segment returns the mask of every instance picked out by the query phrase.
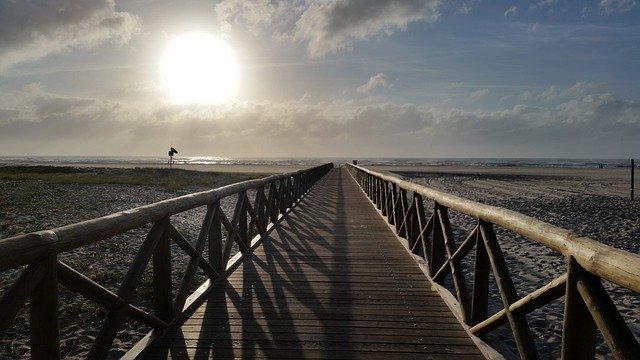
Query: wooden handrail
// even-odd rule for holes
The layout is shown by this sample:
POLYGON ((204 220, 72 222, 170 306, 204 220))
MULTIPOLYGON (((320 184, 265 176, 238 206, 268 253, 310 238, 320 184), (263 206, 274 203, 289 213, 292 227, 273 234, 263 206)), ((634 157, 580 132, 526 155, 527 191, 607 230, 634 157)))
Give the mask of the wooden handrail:
POLYGON ((421 195, 446 207, 465 214, 503 227, 560 253, 567 257, 572 255, 584 269, 602 278, 634 291, 640 293, 640 255, 632 253, 603 244, 591 238, 578 235, 571 231, 563 229, 529 216, 514 211, 469 200, 445 192, 430 188, 390 175, 372 171, 357 165, 346 164, 351 167, 388 182, 395 184, 404 189, 421 195))
POLYGON ((58 288, 60 284, 105 308, 108 312, 101 329, 87 355, 88 359, 103 359, 109 351, 125 317, 147 324, 160 331, 181 314, 187 303, 197 269, 201 268, 212 282, 226 273, 234 243, 243 254, 254 246, 251 241, 255 234, 264 234, 282 215, 296 204, 334 165, 329 163, 310 169, 241 182, 215 189, 183 196, 90 220, 57 228, 0 240, 0 272, 28 265, 11 287, 0 298, 0 336, 10 326, 19 311, 30 298, 31 357, 36 358, 56 359, 60 357, 60 343, 58 325, 58 288), (117 291, 112 292, 56 258, 58 254, 107 239, 148 224, 152 225, 117 291), (170 221, 172 215, 206 205, 207 211, 195 245, 191 244, 170 221), (130 302, 145 269, 152 262, 154 304, 152 313, 134 306, 130 302), (171 240, 190 258, 174 297, 172 287, 171 240), (238 194, 234 212, 230 220, 220 206, 220 199, 238 194), (256 199, 252 205, 247 195, 247 190, 256 190, 256 199), (203 254, 208 243, 208 257, 203 254), (226 229, 227 237, 223 237, 222 229, 226 229))
POLYGON ((172 215, 215 202, 222 198, 262 186, 308 172, 316 168, 289 173, 274 175, 260 179, 243 181, 211 190, 186 195, 127 210, 97 218, 52 229, 17 236, 0 240, 0 272, 5 270, 32 263, 51 254, 58 254, 99 241, 172 215))
POLYGON ((347 164, 349 171, 399 236, 407 239, 409 250, 426 262, 425 270, 433 283, 443 285, 446 277, 451 274, 460 320, 469 326, 469 332, 481 337, 506 323, 510 325, 521 359, 538 359, 537 350, 525 316, 565 295, 561 354, 563 359, 575 358, 590 359, 595 357, 596 331, 600 330, 615 359, 630 359, 640 353, 640 346, 602 284, 601 278, 640 294, 640 255, 612 247, 511 210, 479 203, 382 173, 372 171, 357 165, 347 164), (494 224, 562 254, 567 261, 567 272, 522 297, 518 296, 494 230, 494 224), (454 241, 448 214, 448 208, 477 219, 478 224, 458 247, 454 241), (494 314, 488 314, 489 290, 489 271, 493 273, 503 308, 494 314), (476 251, 471 276, 473 276, 471 295, 467 288, 461 263, 474 247, 476 251), (424 201, 433 201, 432 215, 427 221, 424 201), (411 203, 406 199, 409 193, 413 194, 411 203))

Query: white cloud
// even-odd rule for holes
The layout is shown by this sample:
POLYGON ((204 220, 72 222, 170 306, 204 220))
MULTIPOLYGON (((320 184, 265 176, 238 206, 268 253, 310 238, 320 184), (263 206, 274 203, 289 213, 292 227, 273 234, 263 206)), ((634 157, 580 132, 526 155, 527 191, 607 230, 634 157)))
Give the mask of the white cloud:
POLYGON ((362 85, 357 88, 357 92, 362 93, 369 93, 377 88, 386 88, 392 86, 388 80, 386 74, 380 73, 371 77, 366 83, 362 85))
POLYGON ((490 90, 485 88, 486 89, 483 89, 473 92, 469 95, 469 99, 473 100, 474 101, 478 100, 486 96, 490 93, 490 90))
POLYGON ((305 8, 305 2, 302 0, 280 0, 276 1, 268 0, 255 0, 251 1, 241 0, 225 0, 218 3, 214 9, 219 19, 223 22, 225 30, 230 32, 233 29, 232 22, 239 24, 247 28, 251 33, 258 34, 265 28, 272 29, 290 25, 291 20, 303 12, 305 8))
POLYGON ((599 0, 598 6, 604 14, 620 13, 624 13, 629 11, 633 9, 637 5, 637 1, 633 0, 599 0))
POLYGON ((473 9, 474 5, 481 2, 481 0, 470 0, 463 2, 458 9, 458 12, 465 15, 469 15, 473 9))
POLYGON ((498 111, 475 111, 415 104, 375 103, 337 100, 314 103, 303 101, 234 103, 223 106, 149 104, 145 106, 134 106, 88 98, 71 97, 48 93, 35 84, 16 94, 0 93, 0 103, 7 104, 0 111, 4 120, 0 122, 0 154, 26 154, 147 155, 162 154, 169 142, 192 154, 219 154, 227 156, 256 156, 267 153, 277 156, 347 156, 365 154, 372 156, 546 156, 624 156, 640 146, 640 103, 621 99, 609 94, 592 94, 563 102, 555 106, 535 106, 519 105, 498 111), (381 144, 373 150, 370 144, 381 144))
POLYGON ((126 43, 139 29, 139 18, 129 13, 116 11, 114 0, 94 0, 84 1, 64 0, 58 1, 36 0, 25 0, 23 1, 3 1, 0 5, 0 69, 25 61, 38 59, 52 53, 58 52, 71 47, 92 47, 107 41, 126 43))
POLYGON ((441 4, 439 0, 410 0, 404 1, 382 0, 375 1, 367 0, 352 0, 344 1, 335 0, 326 2, 314 2, 302 15, 296 24, 293 37, 298 40, 307 41, 309 54, 313 57, 321 57, 329 53, 335 53, 350 46, 351 42, 356 39, 365 39, 383 33, 390 35, 396 30, 405 30, 409 23, 420 21, 435 21, 438 17, 437 6, 441 4))
POLYGON ((255 33, 266 28, 271 31, 273 36, 280 40, 295 41, 306 43, 308 52, 311 57, 320 57, 349 48, 354 40, 360 40, 384 34, 389 35, 399 30, 404 31, 410 23, 421 21, 434 21, 439 17, 438 8, 442 0, 327 0, 315 0, 265 1, 249 2, 237 0, 225 0, 216 6, 216 11, 221 21, 231 26, 235 23, 247 26, 255 33))
POLYGON ((593 90, 598 88, 603 85, 595 82, 579 82, 570 87, 564 88, 556 86, 551 86, 545 90, 538 94, 532 97, 549 102, 559 100, 574 99, 581 98, 589 94, 593 90))
POLYGON ((559 0, 542 0, 537 3, 538 6, 551 6, 559 2, 557 1, 559 0))
POLYGON ((510 16, 514 16, 516 15, 518 11, 518 7, 514 5, 514 6, 509 7, 504 13, 504 17, 506 18, 510 16))

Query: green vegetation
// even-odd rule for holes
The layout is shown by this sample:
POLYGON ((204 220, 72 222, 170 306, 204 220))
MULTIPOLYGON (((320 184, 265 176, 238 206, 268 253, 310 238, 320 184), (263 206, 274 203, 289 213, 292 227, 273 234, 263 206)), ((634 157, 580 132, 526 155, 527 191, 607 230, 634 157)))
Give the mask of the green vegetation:
POLYGON ((177 169, 141 168, 128 169, 124 168, 95 168, 73 167, 41 166, 9 166, 0 168, 0 180, 27 180, 59 184, 113 184, 136 185, 146 185, 163 187, 169 189, 178 189, 199 186, 213 188, 231 183, 267 176, 263 174, 225 173, 205 172, 177 169))
POLYGON ((25 351, 20 347, 16 345, 13 341, 5 340, 0 340, 0 355, 4 358, 11 359, 15 359, 21 357, 25 351))
MULTIPOLYGON (((173 169, 145 168, 98 168, 43 166, 0 166, 0 238, 52 228, 93 218, 190 193, 216 188, 233 183, 267 176, 263 174, 245 173, 220 173, 173 169)), ((113 248, 122 247, 118 243, 113 248)))

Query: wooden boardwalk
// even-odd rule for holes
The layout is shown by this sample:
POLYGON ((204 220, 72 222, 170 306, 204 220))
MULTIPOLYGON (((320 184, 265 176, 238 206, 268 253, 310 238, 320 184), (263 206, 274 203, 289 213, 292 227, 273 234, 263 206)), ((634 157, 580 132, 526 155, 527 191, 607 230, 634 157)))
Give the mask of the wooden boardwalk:
POLYGON ((447 359, 484 359, 481 353, 425 277, 420 269, 345 169, 334 169, 265 237, 262 245, 246 258, 226 280, 219 280, 202 305, 187 317, 181 320, 142 354, 140 358, 269 358, 282 359, 286 358, 447 359))

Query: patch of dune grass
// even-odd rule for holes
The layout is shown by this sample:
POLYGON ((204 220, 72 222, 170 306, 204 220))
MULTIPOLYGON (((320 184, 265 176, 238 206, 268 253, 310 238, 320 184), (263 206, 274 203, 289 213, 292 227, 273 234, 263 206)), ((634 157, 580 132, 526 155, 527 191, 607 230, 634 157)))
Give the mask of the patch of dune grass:
POLYGON ((88 168, 45 166, 9 166, 0 168, 0 180, 11 180, 34 181, 59 184, 107 184, 146 185, 157 186, 172 189, 188 188, 193 186, 214 188, 231 183, 267 176, 263 174, 203 172, 189 170, 175 169, 135 168, 131 169, 125 168, 88 168))

